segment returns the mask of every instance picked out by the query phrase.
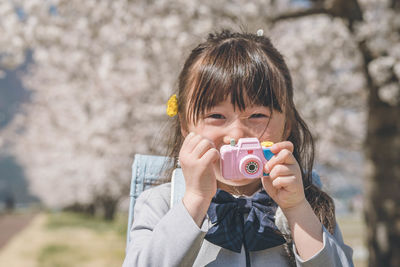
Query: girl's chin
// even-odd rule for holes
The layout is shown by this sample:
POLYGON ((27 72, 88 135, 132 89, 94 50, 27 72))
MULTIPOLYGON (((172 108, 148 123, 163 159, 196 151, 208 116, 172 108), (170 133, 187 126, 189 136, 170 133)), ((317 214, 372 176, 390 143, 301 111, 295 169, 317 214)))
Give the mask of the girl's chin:
POLYGON ((255 182, 259 182, 259 179, 261 178, 251 179, 247 179, 243 178, 239 179, 229 179, 229 180, 222 177, 218 177, 217 179, 218 181, 223 183, 227 185, 234 186, 242 186, 254 183, 255 182))

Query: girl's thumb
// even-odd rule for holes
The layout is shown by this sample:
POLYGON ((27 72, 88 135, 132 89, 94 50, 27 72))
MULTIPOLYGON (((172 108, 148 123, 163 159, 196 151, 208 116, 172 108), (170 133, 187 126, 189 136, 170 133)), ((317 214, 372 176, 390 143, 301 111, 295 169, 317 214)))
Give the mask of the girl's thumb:
POLYGON ((274 188, 272 184, 272 180, 271 177, 267 176, 263 176, 265 177, 261 177, 261 179, 263 186, 265 190, 271 198, 274 198, 276 189, 274 188))

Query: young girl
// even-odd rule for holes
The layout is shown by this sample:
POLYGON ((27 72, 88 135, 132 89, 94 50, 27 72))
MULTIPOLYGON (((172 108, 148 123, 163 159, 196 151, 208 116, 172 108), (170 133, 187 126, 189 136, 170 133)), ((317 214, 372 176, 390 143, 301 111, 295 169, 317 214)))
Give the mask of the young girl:
POLYGON ((236 33, 225 30, 219 33, 209 34, 208 39, 193 50, 186 61, 179 77, 179 89, 177 93, 177 113, 175 125, 174 145, 169 156, 179 160, 185 180, 186 190, 182 200, 170 210, 170 182, 143 192, 136 202, 133 225, 131 231, 132 238, 123 266, 327 266, 352 266, 352 249, 344 244, 341 233, 335 221, 333 200, 312 183, 314 152, 313 139, 306 125, 299 115, 293 102, 293 88, 290 74, 281 54, 274 48, 269 39, 260 34, 236 33), (275 155, 264 165, 264 172, 270 174, 257 179, 239 179, 227 180, 220 173, 220 150, 221 146, 249 137, 255 137, 262 141, 271 141, 275 143, 270 149, 275 155))

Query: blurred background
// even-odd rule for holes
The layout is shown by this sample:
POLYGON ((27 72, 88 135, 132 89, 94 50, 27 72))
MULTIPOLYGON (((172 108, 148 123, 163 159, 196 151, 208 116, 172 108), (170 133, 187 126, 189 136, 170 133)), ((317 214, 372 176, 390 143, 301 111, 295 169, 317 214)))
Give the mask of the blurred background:
POLYGON ((117 266, 123 264, 131 166, 135 153, 164 154, 166 145, 163 136, 169 122, 165 112, 165 103, 176 88, 178 75, 184 60, 194 46, 205 39, 208 33, 226 28, 236 31, 254 32, 261 28, 284 56, 293 76, 295 91, 295 101, 299 111, 309 125, 317 143, 316 171, 320 174, 325 188, 335 200, 337 217, 346 243, 353 247, 355 266, 400 266, 400 170, 400 0, 237 0, 233 1, 195 0, 102 0, 2 0, 0 4, 0 261, 2 266, 117 266))

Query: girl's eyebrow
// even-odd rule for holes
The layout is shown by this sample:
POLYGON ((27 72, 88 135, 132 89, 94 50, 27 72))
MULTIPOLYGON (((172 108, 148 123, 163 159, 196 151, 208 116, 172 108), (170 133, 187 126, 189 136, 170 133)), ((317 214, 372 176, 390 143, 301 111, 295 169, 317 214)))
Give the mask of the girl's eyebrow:
POLYGON ((225 109, 229 108, 221 104, 217 104, 209 108, 209 110, 216 109, 225 109))
POLYGON ((250 111, 257 110, 264 110, 269 111, 270 109, 270 108, 266 106, 262 106, 260 105, 258 106, 252 106, 246 107, 246 110, 252 110, 250 111))
POLYGON ((214 107, 211 107, 203 112, 205 113, 203 114, 212 113, 216 113, 224 111, 225 109, 221 107, 216 106, 212 106, 214 107))

